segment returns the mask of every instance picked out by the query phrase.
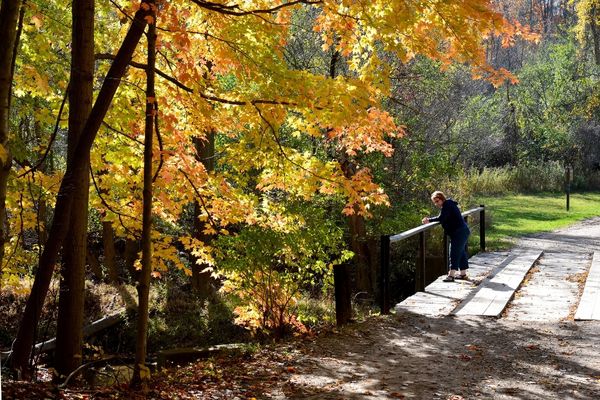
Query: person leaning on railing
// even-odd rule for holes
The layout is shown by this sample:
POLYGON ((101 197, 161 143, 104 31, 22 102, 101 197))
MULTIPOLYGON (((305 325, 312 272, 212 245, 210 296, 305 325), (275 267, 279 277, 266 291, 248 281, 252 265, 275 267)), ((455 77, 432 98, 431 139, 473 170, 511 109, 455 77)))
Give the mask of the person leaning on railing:
POLYGON ((423 224, 439 221, 445 232, 450 238, 450 269, 447 276, 442 280, 445 282, 452 282, 456 279, 467 279, 467 269, 469 268, 468 257, 466 250, 466 245, 470 232, 469 228, 462 216, 457 202, 449 198, 447 199, 443 192, 436 191, 431 194, 431 199, 435 206, 441 209, 440 215, 433 217, 425 217, 421 220, 423 224))

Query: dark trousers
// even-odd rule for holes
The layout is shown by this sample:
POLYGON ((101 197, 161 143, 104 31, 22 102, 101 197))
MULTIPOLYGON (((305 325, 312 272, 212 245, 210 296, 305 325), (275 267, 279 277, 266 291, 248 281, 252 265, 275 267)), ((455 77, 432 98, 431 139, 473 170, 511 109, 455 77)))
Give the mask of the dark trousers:
POLYGON ((450 269, 455 270, 465 270, 469 268, 468 259, 468 255, 466 250, 466 246, 470 232, 469 228, 466 226, 458 229, 450 235, 450 269))

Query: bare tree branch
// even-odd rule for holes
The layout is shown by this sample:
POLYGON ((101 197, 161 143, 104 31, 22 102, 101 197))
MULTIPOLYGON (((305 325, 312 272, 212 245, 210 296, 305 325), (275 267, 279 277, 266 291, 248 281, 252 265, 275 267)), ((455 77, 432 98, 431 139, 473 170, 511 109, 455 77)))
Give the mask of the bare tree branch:
POLYGON ((238 4, 228 5, 201 0, 190 0, 195 4, 202 8, 228 15, 239 16, 263 14, 268 14, 273 13, 283 8, 293 6, 299 4, 306 4, 308 5, 321 4, 322 0, 317 0, 313 1, 309 0, 296 0, 281 4, 272 8, 266 9, 242 10, 238 4))
POLYGON ((178 170, 181 172, 190 184, 199 199, 202 206, 202 207, 207 214, 210 225, 216 230, 218 230, 218 227, 207 207, 203 197, 195 185, 184 170, 180 168, 178 170))
POLYGON ((54 130, 52 134, 49 142, 41 159, 32 167, 28 170, 17 176, 20 178, 27 174, 37 170, 45 160, 55 140, 57 135, 62 114, 68 95, 70 88, 70 82, 69 82, 66 89, 57 117, 54 130))
MULTIPOLYGON (((174 84, 178 87, 189 93, 197 93, 202 98, 207 100, 225 104, 236 105, 254 105, 261 104, 282 105, 286 106, 299 107, 300 104, 293 102, 264 99, 257 99, 248 101, 228 99, 206 94, 201 92, 195 92, 194 89, 188 87, 173 77, 157 69, 155 69, 156 74, 162 77, 168 81, 174 84)), ((110 60, 114 59, 114 56, 110 54, 96 54, 96 59, 105 59, 110 60)), ((137 68, 146 70, 146 65, 141 63, 130 61, 130 65, 137 68)), ((314 107, 319 110, 323 110, 325 107, 314 107)))

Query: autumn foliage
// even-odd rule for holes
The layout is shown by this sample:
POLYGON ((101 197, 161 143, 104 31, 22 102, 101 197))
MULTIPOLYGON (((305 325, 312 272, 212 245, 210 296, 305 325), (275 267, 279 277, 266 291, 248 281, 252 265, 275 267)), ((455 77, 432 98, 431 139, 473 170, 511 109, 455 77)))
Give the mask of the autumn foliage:
MULTIPOLYGON (((488 66, 483 42, 494 35, 503 35, 507 46, 517 36, 531 38, 531 32, 517 24, 511 24, 485 0, 387 1, 259 0, 236 3, 198 0, 156 1, 157 18, 146 15, 145 23, 157 23, 156 96, 147 97, 143 90, 146 80, 146 43, 137 48, 91 149, 90 211, 96 223, 111 223, 117 241, 138 242, 142 228, 144 114, 147 103, 154 105, 156 139, 153 148, 153 196, 152 265, 154 278, 176 268, 189 275, 200 266, 245 301, 244 321, 274 328, 294 322, 287 310, 301 286, 327 282, 333 265, 348 260, 341 233, 319 229, 318 218, 300 211, 318 205, 334 215, 370 216, 374 207, 390 204, 363 157, 374 152, 388 157, 394 152, 389 140, 404 136, 404 126, 384 108, 391 89, 390 73, 419 54, 440 61, 444 68, 455 62, 469 64, 475 77, 484 77, 496 85, 516 79, 507 71, 488 66), (288 62, 293 43, 300 35, 312 35, 318 44, 309 68, 295 68, 288 62), (200 235, 190 229, 190 204, 199 204, 200 235), (197 148, 208 145, 212 134, 215 138, 215 153, 203 158, 197 148), (329 74, 333 58, 343 73, 329 74)), ((16 161, 8 185, 7 207, 9 232, 2 272, 2 284, 18 285, 39 258, 65 166, 64 137, 68 107, 64 102, 68 81, 69 23, 60 23, 67 2, 56 0, 43 3, 26 1, 22 36, 14 77, 11 151, 16 161)), ((153 7, 142 1, 97 2, 96 57, 95 82, 100 86, 137 9, 153 7)))

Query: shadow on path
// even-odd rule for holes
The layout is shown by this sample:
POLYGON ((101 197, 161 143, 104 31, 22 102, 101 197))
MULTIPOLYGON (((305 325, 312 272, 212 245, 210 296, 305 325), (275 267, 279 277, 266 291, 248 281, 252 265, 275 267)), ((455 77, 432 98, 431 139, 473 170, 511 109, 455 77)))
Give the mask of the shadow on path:
POLYGON ((600 398, 600 362, 597 358, 600 335, 599 322, 547 324, 506 321, 480 317, 453 317, 431 318, 410 314, 397 316, 378 317, 320 338, 303 349, 297 359, 296 372, 273 398, 288 399, 447 399, 451 398, 516 399, 587 399, 600 398))

